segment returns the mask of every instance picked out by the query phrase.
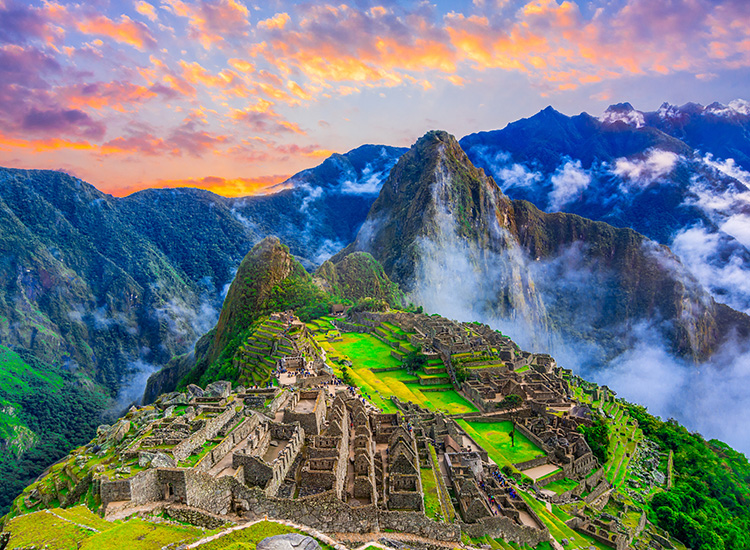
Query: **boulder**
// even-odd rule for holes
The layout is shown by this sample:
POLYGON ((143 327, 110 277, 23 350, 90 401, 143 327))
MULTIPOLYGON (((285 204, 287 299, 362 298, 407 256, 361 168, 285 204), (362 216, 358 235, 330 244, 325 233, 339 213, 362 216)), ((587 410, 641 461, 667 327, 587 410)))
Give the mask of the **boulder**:
POLYGON ((115 444, 120 443, 125 437, 129 431, 131 426, 130 420, 121 419, 110 429, 108 438, 115 444))
POLYGON ((217 381, 212 383, 207 386, 204 393, 204 397, 225 398, 229 396, 231 392, 231 383, 227 381, 217 381))
POLYGON ((139 452, 139 456, 138 461, 140 467, 145 468, 149 467, 156 455, 153 453, 143 451, 139 452))
POLYGON ((316 540, 309 536, 297 533, 290 533, 268 537, 257 543, 256 550, 320 550, 320 546, 316 540))
POLYGON ((157 452, 150 464, 152 468, 171 468, 175 467, 175 463, 174 459, 162 452, 157 452))
POLYGON ((174 393, 167 394, 162 400, 160 404, 164 407, 180 405, 187 405, 188 401, 189 401, 188 396, 184 393, 176 392, 172 392, 174 393))
POLYGON ((204 390, 198 386, 193 384, 189 384, 187 387, 187 392, 189 396, 191 399, 197 397, 203 397, 204 393, 204 390))

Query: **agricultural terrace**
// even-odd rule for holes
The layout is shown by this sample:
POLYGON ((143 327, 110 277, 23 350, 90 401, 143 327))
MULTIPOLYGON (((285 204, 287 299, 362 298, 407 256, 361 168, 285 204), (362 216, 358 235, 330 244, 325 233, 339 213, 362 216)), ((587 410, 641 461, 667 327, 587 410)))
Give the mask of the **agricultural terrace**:
POLYGON ((126 522, 108 522, 97 516, 84 506, 78 506, 65 509, 58 508, 36 512, 13 518, 5 528, 11 535, 8 546, 12 548, 21 547, 43 547, 49 550, 73 550, 77 549, 96 550, 114 550, 124 548, 131 550, 147 550, 171 544, 192 542, 213 533, 196 527, 169 523, 153 523, 136 517, 126 522))
MULTIPOLYGON (((418 376, 408 374, 402 363, 391 354, 394 349, 381 340, 369 334, 351 333, 343 333, 339 337, 323 343, 332 348, 339 360, 348 359, 352 364, 351 373, 353 381, 369 396, 374 403, 388 413, 394 413, 398 411, 389 398, 394 395, 403 401, 410 401, 420 406, 453 414, 459 414, 478 411, 475 406, 449 386, 429 387, 440 391, 424 391, 420 385, 418 376), (398 370, 383 371, 390 368, 398 370)), ((320 336, 316 335, 316 340, 320 341, 320 336)))
POLYGON ((574 530, 566 525, 564 522, 572 517, 566 513, 556 505, 550 505, 550 509, 543 503, 532 496, 521 491, 521 496, 547 526, 552 536, 555 540, 559 541, 566 539, 570 542, 565 548, 568 550, 588 550, 593 547, 599 550, 611 550, 611 547, 597 541, 585 534, 574 530))
POLYGON ((613 418, 609 421, 609 434, 610 438, 608 450, 608 459, 605 469, 606 479, 618 489, 624 484, 630 461, 634 456, 637 446, 643 440, 643 433, 632 418, 626 414, 623 408, 616 402, 607 402, 603 408, 604 412, 613 418))
POLYGON ((516 429, 515 436, 515 445, 511 444, 510 433, 513 425, 510 421, 490 422, 468 422, 460 418, 457 423, 481 446, 488 452, 490 458, 499 466, 511 465, 527 461, 544 455, 543 451, 516 429))

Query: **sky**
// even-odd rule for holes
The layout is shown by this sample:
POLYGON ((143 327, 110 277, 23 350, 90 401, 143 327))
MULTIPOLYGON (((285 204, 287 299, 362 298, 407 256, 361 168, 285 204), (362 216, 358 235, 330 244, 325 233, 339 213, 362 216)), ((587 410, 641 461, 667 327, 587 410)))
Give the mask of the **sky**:
POLYGON ((440 2, 306 2, 230 0, 138 0, 73 2, 0 0, 0 167, 62 169, 120 197, 146 187, 198 186, 228 196, 258 194, 302 169, 317 165, 333 152, 343 153, 366 142, 408 146, 429 129, 444 129, 459 137, 476 131, 496 129, 551 105, 567 114, 601 114, 609 104, 627 101, 640 110, 656 110, 662 102, 727 103, 746 94, 750 76, 750 3, 745 0, 600 0, 591 2, 486 0, 440 2))

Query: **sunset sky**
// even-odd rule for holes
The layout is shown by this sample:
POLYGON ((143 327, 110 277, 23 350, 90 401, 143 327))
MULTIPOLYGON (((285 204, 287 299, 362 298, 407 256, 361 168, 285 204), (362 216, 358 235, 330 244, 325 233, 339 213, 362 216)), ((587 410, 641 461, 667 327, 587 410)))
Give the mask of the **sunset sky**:
POLYGON ((460 137, 474 131, 502 128, 508 122, 531 115, 550 104, 566 114, 601 114, 610 103, 628 101, 641 110, 656 110, 662 102, 723 102, 747 97, 750 80, 750 1, 688 1, 620 0, 585 2, 482 0, 458 2, 370 2, 365 0, 337 3, 231 0, 141 0, 70 2, 0 0, 0 166, 62 169, 118 196, 146 187, 183 186, 203 187, 227 196, 257 193, 298 171, 318 164, 332 152, 345 152, 366 142, 408 146, 428 129, 442 128, 460 137))

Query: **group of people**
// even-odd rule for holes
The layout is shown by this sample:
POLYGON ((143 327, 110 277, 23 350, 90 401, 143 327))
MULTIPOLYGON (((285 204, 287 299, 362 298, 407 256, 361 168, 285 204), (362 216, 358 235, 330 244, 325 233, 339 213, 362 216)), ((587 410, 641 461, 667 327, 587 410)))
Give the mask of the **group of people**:
MULTIPOLYGON (((510 483, 500 471, 494 470, 492 474, 494 478, 500 486, 506 490, 512 499, 518 499, 518 495, 510 483)), ((495 515, 502 510, 500 505, 496 500, 494 496, 489 494, 484 481, 480 481, 480 486, 487 496, 491 511, 495 515)))

